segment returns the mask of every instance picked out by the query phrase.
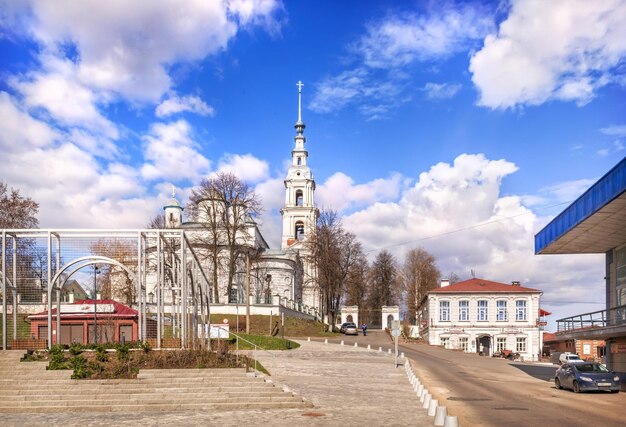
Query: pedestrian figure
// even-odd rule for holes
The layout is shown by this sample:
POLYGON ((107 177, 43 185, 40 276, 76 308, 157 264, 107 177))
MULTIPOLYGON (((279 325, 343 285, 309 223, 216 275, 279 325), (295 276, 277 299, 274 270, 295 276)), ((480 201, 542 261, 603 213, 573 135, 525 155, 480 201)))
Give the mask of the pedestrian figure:
POLYGON ((363 335, 366 336, 367 325, 364 322, 361 326, 362 332, 363 330, 363 335))

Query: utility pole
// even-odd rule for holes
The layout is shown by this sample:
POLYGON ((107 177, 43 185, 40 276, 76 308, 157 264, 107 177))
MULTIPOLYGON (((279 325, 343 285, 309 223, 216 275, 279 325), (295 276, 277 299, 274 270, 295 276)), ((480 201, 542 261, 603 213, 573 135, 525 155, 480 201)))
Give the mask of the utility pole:
POLYGON ((246 251, 246 291, 245 289, 246 295, 246 334, 250 334, 250 258, 249 251, 246 251))
POLYGON ((97 322, 97 274, 99 271, 96 265, 94 263, 94 295, 93 293, 94 301, 94 344, 98 344, 97 322))

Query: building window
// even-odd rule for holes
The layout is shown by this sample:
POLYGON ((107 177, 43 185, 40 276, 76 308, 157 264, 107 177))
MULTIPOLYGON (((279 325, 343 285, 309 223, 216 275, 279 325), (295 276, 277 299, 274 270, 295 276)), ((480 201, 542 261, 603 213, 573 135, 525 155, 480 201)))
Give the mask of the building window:
POLYGON ((487 321, 488 319, 488 301, 486 300, 479 300, 478 303, 478 321, 487 321))
POLYGON ((440 301, 439 306, 440 304, 440 321, 445 322, 451 321, 450 320, 450 302, 448 301, 440 301))
POLYGON ((459 349, 463 350, 464 351, 468 351, 468 337, 460 337, 459 340, 459 349))
POLYGON ((440 344, 445 348, 449 348, 450 338, 448 337, 440 337, 440 344))
POLYGON ((301 157, 297 157, 297 165, 301 165, 302 164, 302 160, 301 157))
POLYGON ((526 352, 526 338, 524 337, 517 337, 516 340, 516 352, 521 353, 526 352))
POLYGON ((459 321, 469 321, 469 301, 465 300, 466 301, 459 301, 459 321))
POLYGON ((297 190, 295 194, 296 194, 296 206, 303 206, 303 194, 302 190, 297 190))
POLYGON ((526 301, 524 300, 517 300, 516 303, 516 321, 526 321, 527 317, 526 312, 526 301))
POLYGON ((507 311, 507 301, 503 300, 499 300, 498 302, 497 300, 497 321, 506 321, 508 320, 507 311))
POLYGON ((501 352, 506 349, 506 344, 507 338, 505 337, 497 337, 496 340, 496 349, 495 349, 497 352, 501 352))
POLYGON ((295 238, 298 240, 302 240, 304 237, 304 224, 302 221, 298 221, 295 225, 295 238))

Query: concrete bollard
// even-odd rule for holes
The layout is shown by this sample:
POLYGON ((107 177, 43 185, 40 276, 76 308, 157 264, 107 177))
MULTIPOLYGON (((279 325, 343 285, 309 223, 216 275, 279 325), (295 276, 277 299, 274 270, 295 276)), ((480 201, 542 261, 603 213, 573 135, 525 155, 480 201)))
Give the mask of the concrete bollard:
POLYGON ((438 400, 434 399, 431 399, 430 403, 429 401, 428 411, 428 413, 427 411, 428 416, 434 417, 436 413, 436 410, 439 405, 438 404, 438 400))
POLYGON ((422 406, 424 409, 428 409, 430 404, 431 399, 432 401, 432 396, 430 393, 426 393, 423 398, 422 406))
POLYGON ((405 358, 405 353, 403 352, 401 352, 400 356, 401 358, 405 358))
POLYGON ((444 423, 444 427, 459 427, 458 418, 457 416, 452 416, 446 415, 444 423))
POLYGON ((379 347, 379 350, 377 351, 382 352, 382 347, 379 347))
POLYGON ((418 397, 421 397, 423 395, 424 391, 424 387, 421 383, 417 388, 417 390, 416 392, 418 397))
POLYGON ((311 341, 310 337, 307 337, 307 342, 310 342, 311 341))
POLYGON ((371 350, 371 346, 372 345, 368 344, 367 349, 370 350, 371 350))
POLYGON ((328 344, 328 339, 325 339, 324 344, 328 344))
POLYGON ((341 347, 342 346, 344 345, 344 341, 342 340, 340 343, 341 347))
POLYGON ((389 350, 388 348, 388 354, 391 354, 392 353, 390 348, 389 350))
POLYGON ((358 347, 358 343, 356 341, 354 344, 354 347, 358 347))
POLYGON ((437 426, 444 426, 445 420, 447 413, 447 408, 444 406, 437 406, 434 421, 434 425, 437 426))

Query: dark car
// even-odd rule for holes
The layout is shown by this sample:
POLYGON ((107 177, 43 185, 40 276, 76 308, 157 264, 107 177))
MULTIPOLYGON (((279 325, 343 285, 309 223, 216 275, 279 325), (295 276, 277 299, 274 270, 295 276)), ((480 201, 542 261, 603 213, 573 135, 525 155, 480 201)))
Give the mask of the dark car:
POLYGON ((556 371, 555 380, 555 386, 557 389, 566 388, 571 388, 574 392, 602 390, 611 391, 613 394, 619 392, 621 386, 619 376, 614 372, 609 371, 603 364, 593 362, 565 363, 556 371))

